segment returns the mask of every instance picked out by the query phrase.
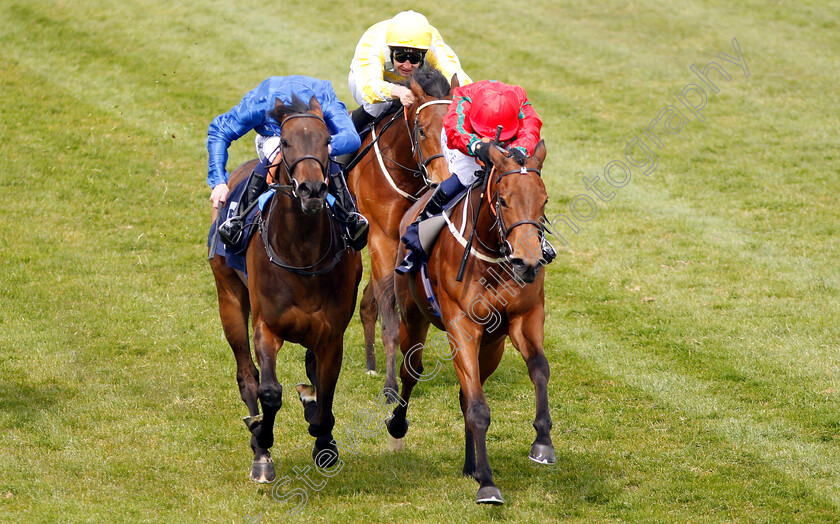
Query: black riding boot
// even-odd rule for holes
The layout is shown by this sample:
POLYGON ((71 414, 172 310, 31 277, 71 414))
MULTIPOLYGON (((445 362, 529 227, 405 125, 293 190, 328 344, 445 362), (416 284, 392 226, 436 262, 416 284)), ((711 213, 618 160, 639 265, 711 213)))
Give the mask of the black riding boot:
POLYGON ((442 213, 445 205, 451 200, 454 195, 449 193, 445 184, 441 184, 436 187, 433 194, 420 213, 418 217, 418 221, 424 220, 442 213))
POLYGON ((260 165, 258 165, 247 181, 247 185, 231 216, 223 223, 218 228, 219 235, 222 241, 227 245, 233 247, 241 240, 242 231, 244 227, 244 221, 247 215, 257 202, 260 195, 268 189, 268 185, 264 174, 258 172, 260 165))
POLYGON ((371 115, 365 110, 363 106, 360 106, 352 112, 351 119, 357 132, 361 132, 364 128, 370 124, 375 120, 375 116, 371 115))
POLYGON ((335 206, 341 215, 350 246, 356 251, 361 251, 367 243, 369 226, 366 218, 358 212, 354 201, 346 184, 343 173, 339 170, 331 170, 330 175, 330 192, 335 198, 335 206))
POLYGON ((406 255, 401 263, 395 270, 398 274, 404 274, 418 269, 418 264, 422 263, 428 258, 427 254, 422 252, 419 236, 419 222, 442 213, 445 206, 463 187, 457 177, 453 175, 437 187, 415 221, 409 225, 402 239, 407 249, 406 255))

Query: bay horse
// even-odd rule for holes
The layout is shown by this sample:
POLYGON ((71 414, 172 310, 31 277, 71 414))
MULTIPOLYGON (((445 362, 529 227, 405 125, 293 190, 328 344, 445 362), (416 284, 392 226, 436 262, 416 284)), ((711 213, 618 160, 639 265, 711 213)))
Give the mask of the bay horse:
POLYGON ((356 201, 359 211, 369 220, 368 250, 371 262, 369 280, 364 290, 360 305, 360 315, 364 330, 367 371, 372 375, 376 369, 374 349, 377 312, 381 322, 382 340, 385 351, 386 371, 384 390, 388 403, 397 397, 396 356, 398 344, 399 318, 392 300, 386 300, 385 296, 393 297, 391 275, 398 262, 396 255, 400 237, 399 222, 404 214, 432 184, 439 184, 450 176, 448 166, 441 153, 442 122, 452 98, 452 90, 459 86, 457 76, 453 76, 451 85, 442 73, 432 67, 423 67, 416 71, 409 82, 415 101, 411 106, 377 123, 370 134, 364 138, 360 150, 362 157, 348 175, 348 186, 356 201))
MULTIPOLYGON (((450 345, 437 353, 440 359, 453 361, 460 386, 459 399, 465 422, 465 458, 463 474, 474 477, 480 485, 476 499, 478 503, 503 504, 501 493, 494 483, 487 456, 486 437, 490 421, 490 411, 483 392, 483 384, 500 363, 507 335, 525 360, 536 394, 536 417, 533 425, 537 434, 529 454, 531 460, 544 464, 555 463, 555 456, 550 434, 551 423, 547 392, 550 369, 543 350, 544 330, 544 278, 541 239, 544 232, 544 210, 548 196, 540 175, 546 153, 545 142, 541 140, 523 166, 494 146, 490 152, 494 167, 483 193, 477 186, 455 208, 451 219, 435 245, 428 263, 428 281, 439 306, 439 318, 431 311, 420 272, 395 276, 394 289, 401 316, 400 347, 404 357, 401 369, 402 396, 387 424, 389 433, 396 439, 403 438, 408 428, 406 414, 412 389, 423 376, 422 351, 430 323, 445 331, 450 345), (473 221, 466 212, 476 213, 479 208, 475 225, 476 247, 471 249, 462 284, 456 278, 473 221)), ((414 205, 400 223, 401 233, 422 210, 422 201, 414 205)), ((401 245, 399 257, 405 253, 401 245)))
MULTIPOLYGON (((326 204, 330 134, 317 99, 313 96, 308 105, 296 99, 288 106, 278 99, 271 115, 280 124, 282 132, 280 150, 272 167, 275 192, 259 217, 259 233, 252 236, 246 255, 247 280, 226 265, 224 258, 217 254, 210 261, 217 287, 220 315, 225 335, 236 359, 238 386, 250 414, 244 420, 251 433, 251 446, 255 454, 249 478, 262 484, 274 481, 276 474, 270 452, 274 440, 273 429, 276 414, 282 403, 282 388, 276 377, 276 357, 285 340, 306 347, 305 369, 312 386, 298 385, 309 432, 316 439, 312 454, 319 467, 330 467, 338 460, 338 451, 331 434, 335 421, 332 411, 334 393, 343 357, 343 335, 354 312, 358 286, 362 271, 360 255, 347 247, 341 236, 340 226, 331 219, 326 204), (249 343, 248 321, 249 311, 252 317, 254 350, 259 369, 255 366, 249 343)), ((231 185, 241 183, 250 173, 257 161, 253 160, 238 167, 231 176, 231 185)))

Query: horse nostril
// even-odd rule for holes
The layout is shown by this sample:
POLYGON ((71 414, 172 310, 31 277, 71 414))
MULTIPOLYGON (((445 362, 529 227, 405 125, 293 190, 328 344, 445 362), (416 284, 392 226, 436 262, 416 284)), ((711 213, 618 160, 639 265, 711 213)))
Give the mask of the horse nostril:
POLYGON ((520 258, 515 258, 511 260, 511 264, 517 272, 518 271, 523 271, 526 269, 526 265, 524 261, 520 258))
POLYGON ((296 191, 299 197, 308 198, 311 193, 311 188, 309 182, 304 182, 299 184, 296 191))
POLYGON ((317 191, 314 192, 314 196, 317 198, 321 198, 325 197, 328 189, 327 184, 323 182, 320 182, 317 187, 317 191))

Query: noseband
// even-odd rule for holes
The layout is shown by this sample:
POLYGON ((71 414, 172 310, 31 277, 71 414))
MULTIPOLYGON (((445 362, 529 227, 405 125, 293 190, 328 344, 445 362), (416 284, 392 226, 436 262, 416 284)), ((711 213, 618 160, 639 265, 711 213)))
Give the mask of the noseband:
MULTIPOLYGON (((509 175, 516 174, 525 175, 529 172, 535 173, 541 177, 541 171, 534 168, 527 168, 523 165, 520 169, 504 172, 498 175, 495 180, 496 190, 494 195, 495 205, 490 207, 491 213, 496 219, 497 230, 500 238, 500 247, 499 251, 503 257, 509 258, 513 251, 508 238, 513 229, 519 226, 528 224, 534 226, 539 230, 541 235, 543 235, 546 227, 543 223, 533 220, 523 220, 513 223, 509 227, 505 225, 503 217, 501 213, 501 206, 498 189, 498 185, 502 178, 509 175)), ((488 205, 490 199, 488 190, 488 205)))
MULTIPOLYGON (((276 150, 280 156, 280 163, 271 165, 269 167, 283 166, 290 183, 289 185, 272 184, 272 188, 288 194, 295 198, 299 198, 296 191, 299 183, 293 177, 293 172, 299 163, 305 160, 315 160, 320 166, 325 184, 328 180, 329 161, 325 164, 319 157, 312 155, 304 155, 296 159, 292 163, 288 163, 286 154, 284 153, 283 138, 276 150)), ((320 117, 316 115, 307 113, 291 114, 284 119, 280 126, 282 135, 282 128, 288 121, 297 118, 313 118, 318 120, 326 126, 326 122, 320 117)))

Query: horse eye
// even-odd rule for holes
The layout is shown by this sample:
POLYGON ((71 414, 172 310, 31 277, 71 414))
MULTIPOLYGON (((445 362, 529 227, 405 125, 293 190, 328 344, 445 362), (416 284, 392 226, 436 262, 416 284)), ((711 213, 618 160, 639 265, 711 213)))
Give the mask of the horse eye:
POLYGON ((506 201, 501 197, 500 196, 499 201, 502 207, 508 207, 508 205, 506 201))
POLYGON ((420 126, 418 127, 420 136, 424 138, 426 137, 426 135, 425 131, 422 126, 420 126))
POLYGON ((289 145, 288 141, 286 139, 282 138, 281 138, 280 142, 282 147, 288 147, 289 145))

